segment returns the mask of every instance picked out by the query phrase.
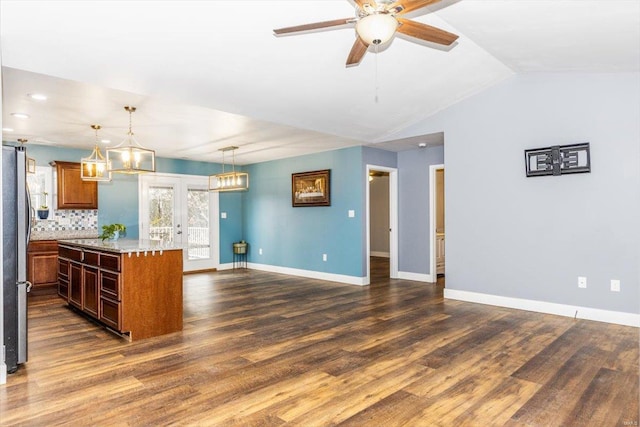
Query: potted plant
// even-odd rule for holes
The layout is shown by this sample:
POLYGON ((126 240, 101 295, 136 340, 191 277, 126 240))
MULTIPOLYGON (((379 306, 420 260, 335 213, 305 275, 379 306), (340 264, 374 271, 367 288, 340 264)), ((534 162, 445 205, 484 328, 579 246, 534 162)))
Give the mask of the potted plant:
POLYGON ((102 234, 99 236, 103 241, 107 239, 112 240, 116 240, 120 237, 120 233, 126 232, 126 226, 118 223, 102 225, 102 234))
POLYGON ((47 203, 47 197, 48 193, 45 191, 44 193, 43 191, 44 201, 42 205, 41 205, 37 211, 39 219, 47 219, 49 214, 49 209, 47 203))

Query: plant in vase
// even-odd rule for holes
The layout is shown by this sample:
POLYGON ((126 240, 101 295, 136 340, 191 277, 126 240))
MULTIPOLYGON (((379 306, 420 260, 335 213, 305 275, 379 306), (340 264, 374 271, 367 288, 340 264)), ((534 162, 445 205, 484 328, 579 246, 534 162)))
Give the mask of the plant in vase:
POLYGON ((48 193, 47 192, 43 192, 44 200, 43 204, 41 204, 41 205, 37 211, 39 219, 47 219, 49 214, 49 209, 47 203, 47 197, 48 193))
POLYGON ((118 223, 102 225, 102 234, 99 236, 103 241, 107 239, 112 240, 116 240, 120 237, 120 233, 126 233, 126 226, 118 223))

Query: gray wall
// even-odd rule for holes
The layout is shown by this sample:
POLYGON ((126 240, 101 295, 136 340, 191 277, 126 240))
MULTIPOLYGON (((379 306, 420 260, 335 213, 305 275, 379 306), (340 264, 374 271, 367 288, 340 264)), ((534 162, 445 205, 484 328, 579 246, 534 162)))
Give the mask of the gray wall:
MULTIPOLYGON (((394 137, 402 137, 445 131, 446 167, 447 288, 631 313, 640 312, 640 73, 599 74, 540 74, 515 76, 497 86, 447 109, 394 137), (525 178, 523 149, 581 142, 591 142, 592 173, 568 176, 525 178), (621 279, 621 293, 610 292, 610 279, 621 279), (588 287, 582 290, 577 287, 577 276, 588 276, 588 287)), ((403 157, 400 166, 409 159, 403 157)))
POLYGON ((423 274, 430 274, 430 240, 429 193, 430 185, 429 166, 444 163, 444 146, 426 148, 398 152, 399 208, 399 271, 423 274))
POLYGON ((390 213, 389 206, 389 176, 377 176, 369 183, 370 189, 370 248, 371 252, 376 252, 388 254, 390 249, 389 228, 390 213))

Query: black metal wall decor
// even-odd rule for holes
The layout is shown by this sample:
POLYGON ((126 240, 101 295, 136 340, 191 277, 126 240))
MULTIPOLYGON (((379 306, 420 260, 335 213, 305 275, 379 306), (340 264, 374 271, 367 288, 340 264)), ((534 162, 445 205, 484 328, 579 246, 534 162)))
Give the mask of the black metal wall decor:
POLYGON ((542 148, 525 150, 526 176, 530 177, 552 175, 560 175, 574 173, 586 173, 590 172, 590 150, 589 143, 581 143, 569 145, 555 146, 542 148))

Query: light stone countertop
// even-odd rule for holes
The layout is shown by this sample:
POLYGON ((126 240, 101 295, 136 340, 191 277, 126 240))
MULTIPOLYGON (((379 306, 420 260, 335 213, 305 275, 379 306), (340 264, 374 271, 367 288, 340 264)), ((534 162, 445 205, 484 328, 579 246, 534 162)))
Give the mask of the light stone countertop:
POLYGON ((75 239, 93 238, 97 238, 99 234, 97 230, 55 230, 39 231, 32 230, 30 237, 30 241, 47 240, 75 239))
POLYGON ((119 253, 140 253, 175 250, 182 250, 183 246, 172 243, 164 243, 156 240, 140 239, 119 239, 115 241, 109 240, 104 240, 95 239, 71 239, 59 240, 59 244, 70 246, 76 246, 87 249, 94 249, 104 251, 119 253))

